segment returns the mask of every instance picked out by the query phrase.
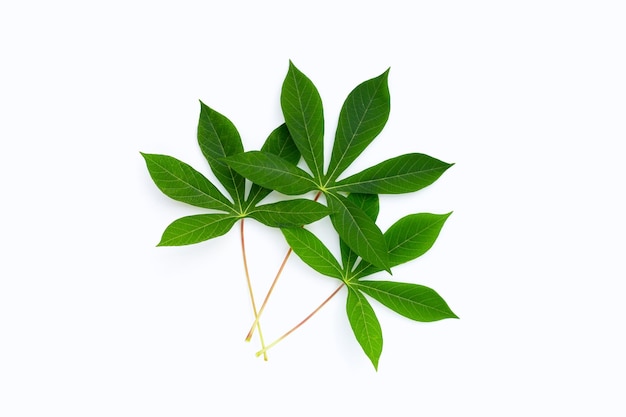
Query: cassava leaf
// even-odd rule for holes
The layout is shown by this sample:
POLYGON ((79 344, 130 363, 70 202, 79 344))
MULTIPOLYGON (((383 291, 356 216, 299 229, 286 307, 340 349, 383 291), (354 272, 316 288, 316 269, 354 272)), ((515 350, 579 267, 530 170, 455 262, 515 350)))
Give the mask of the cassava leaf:
MULTIPOLYGON (((163 233, 159 246, 189 245, 224 235, 238 220, 250 217, 266 225, 279 228, 295 254, 318 273, 341 280, 343 284, 322 305, 346 285, 347 291, 346 312, 357 341, 377 370, 383 346, 382 329, 370 302, 373 298, 397 313, 414 320, 425 322, 457 317, 435 291, 422 285, 384 281, 365 281, 362 277, 384 270, 391 273, 391 268, 419 257, 431 248, 450 213, 441 215, 425 213, 409 215, 397 221, 383 234, 376 224, 379 210, 379 194, 396 194, 417 191, 433 183, 452 165, 423 154, 413 153, 392 158, 340 180, 346 170, 382 131, 389 117, 390 103, 387 71, 360 84, 351 91, 341 109, 327 171, 324 175, 324 122, 322 101, 316 86, 290 61, 279 101, 286 122, 271 133, 260 151, 245 152, 238 131, 229 119, 202 103, 198 128, 198 143, 216 178, 223 186, 224 194, 202 174, 183 162, 168 156, 142 153, 155 184, 169 197, 196 206, 225 212, 184 217, 172 222, 163 233), (341 259, 340 263, 321 240, 302 226, 327 216, 339 236, 341 259), (283 200, 262 206, 258 204, 272 191, 292 196, 304 194, 315 190, 324 193, 328 207, 313 201, 302 199, 283 200), (305 169, 298 168, 299 159, 304 158, 305 169)), ((259 356, 281 339, 263 346, 259 356)), ((261 333, 256 309, 254 327, 261 333)), ((250 295, 254 306, 252 289, 246 268, 250 295)), ((243 248, 244 229, 242 221, 241 235, 243 248)))
POLYGON ((330 195, 327 201, 329 207, 332 212, 330 216, 331 222, 342 240, 358 255, 370 263, 389 272, 387 247, 383 234, 373 220, 361 209, 349 200, 339 195, 330 195))
POLYGON ((452 165, 426 155, 417 153, 411 153, 392 158, 342 180, 334 184, 333 189, 337 191, 355 193, 378 194, 396 194, 413 192, 421 189, 433 183, 452 165))
POLYGON ((279 156, 289 163, 296 165, 301 157, 300 153, 293 140, 286 124, 283 123, 271 133, 260 150, 266 152, 279 156))
POLYGON ((382 353, 383 341, 382 329, 373 309, 365 297, 358 291, 352 288, 348 287, 348 293, 346 305, 346 311, 351 327, 358 342, 376 370, 378 369, 379 359, 382 353))
POLYGON ((169 225, 164 232, 158 246, 180 246, 193 244, 201 242, 217 237, 221 236, 228 232, 239 218, 230 214, 202 214, 184 217, 176 220, 169 225))
POLYGON ((240 136, 235 126, 228 118, 201 102, 201 109, 197 133, 199 145, 215 176, 233 198, 237 206, 240 207, 244 200, 245 190, 245 180, 242 176, 231 169, 223 160, 223 158, 243 152, 243 147, 240 136))
POLYGON ((423 322, 429 322, 436 321, 448 318, 458 318, 451 310, 447 304, 440 295, 430 288, 416 284, 385 281, 362 281, 354 282, 352 285, 378 301, 395 312, 413 320, 423 322))
MULTIPOLYGON (((374 221, 376 221, 379 211, 379 199, 378 195, 372 194, 354 194, 348 194, 347 199, 361 209, 368 216, 374 221)), ((340 238, 340 248, 342 263, 344 270, 351 271, 353 268, 358 258, 355 252, 351 250, 347 244, 342 240, 340 238)))
POLYGON ((330 210, 322 204, 310 200, 302 199, 295 199, 293 200, 287 200, 255 207, 248 215, 250 217, 270 227, 297 227, 317 221, 329 214, 330 210))
POLYGON ((334 181, 363 151, 383 129, 388 119, 390 110, 390 98, 387 80, 389 69, 377 77, 366 81, 356 87, 348 96, 341 109, 327 176, 327 181, 334 181))
POLYGON ((300 259, 316 271, 322 274, 333 278, 342 279, 344 275, 339 264, 328 248, 311 232, 303 228, 283 228, 281 230, 289 245, 300 259))
POLYGON ((359 208, 370 218, 374 221, 376 221, 380 210, 379 196, 375 194, 367 194, 351 193, 345 198, 359 208))
POLYGON ((199 207, 232 212, 232 203, 204 176, 189 165, 170 156, 164 155, 141 153, 146 163, 149 172, 153 180, 159 189, 166 195, 175 200, 199 207))
POLYGON ((385 232, 384 236, 388 246, 390 264, 394 266, 413 260, 427 252, 434 244, 445 222, 452 213, 449 213, 440 215, 428 213, 419 213, 406 216, 396 222, 385 232))
MULTIPOLYGON (((286 124, 282 124, 269 135, 260 151, 271 153, 280 157, 291 164, 296 165, 300 159, 300 154, 292 139, 286 124)), ((252 183, 247 200, 247 204, 248 208, 255 206, 259 202, 273 191, 267 188, 262 187, 258 184, 252 183)))
POLYGON ((253 182, 263 187, 275 190, 281 193, 289 195, 299 195, 313 190, 317 188, 316 184, 308 173, 280 157, 271 153, 259 151, 251 151, 228 157, 225 161, 236 171, 253 182))
MULTIPOLYGON (((446 220, 452 213, 443 214, 417 213, 403 217, 392 225, 384 234, 389 253, 389 262, 392 267, 411 261, 421 256, 429 250, 435 243, 446 220)), ((354 274, 359 277, 370 275, 381 270, 381 269, 370 264, 364 263, 359 265, 354 274)))
POLYGON ((324 149, 323 141, 324 131, 324 123, 322 102, 318 91, 314 84, 290 61, 289 69, 283 84, 280 100, 284 118, 292 137, 304 160, 316 179, 321 180, 323 175, 324 161, 323 163, 324 149))

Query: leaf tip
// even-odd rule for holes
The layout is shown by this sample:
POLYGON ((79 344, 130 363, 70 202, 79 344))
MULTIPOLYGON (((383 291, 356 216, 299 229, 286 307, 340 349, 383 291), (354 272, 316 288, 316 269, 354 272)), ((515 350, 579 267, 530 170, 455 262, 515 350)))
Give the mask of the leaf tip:
POLYGON ((141 152, 139 152, 140 154, 143 158, 146 163, 148 163, 151 156, 151 154, 139 151, 141 152))
POLYGON ((453 312, 447 304, 446 305, 448 313, 447 317, 444 317, 445 320, 445 318, 454 319, 460 319, 460 317, 453 312))
POLYGON ((201 99, 199 99, 200 107, 201 114, 206 113, 206 112, 211 110, 209 106, 204 103, 201 99))
POLYGON ((302 73, 296 66, 290 58, 289 63, 289 68, 288 73, 302 74, 302 73))
POLYGON ((157 244, 156 247, 161 247, 170 246, 174 246, 166 240, 165 233, 166 232, 164 232, 160 240, 157 244))

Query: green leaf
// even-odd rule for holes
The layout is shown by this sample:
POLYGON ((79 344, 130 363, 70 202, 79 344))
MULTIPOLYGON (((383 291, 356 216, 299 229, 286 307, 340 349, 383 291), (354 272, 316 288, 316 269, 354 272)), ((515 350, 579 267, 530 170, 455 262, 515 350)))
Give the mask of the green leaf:
POLYGON ((376 137, 383 129, 388 119, 390 110, 390 98, 388 86, 388 70, 378 77, 365 81, 354 89, 348 96, 341 109, 332 153, 328 169, 327 180, 334 181, 363 151, 376 137))
MULTIPOLYGON (((286 124, 282 124, 269 135, 260 151, 271 153, 280 157, 292 164, 296 166, 301 157, 298 149, 292 139, 286 124)), ((254 183, 251 186, 249 194, 247 199, 248 207, 253 207, 270 193, 273 191, 254 183)))
POLYGON ((292 137, 304 160, 316 179, 321 180, 323 176, 323 169, 324 165, 323 158, 324 150, 323 146, 324 126, 323 110, 321 98, 317 89, 311 81, 289 61, 289 69, 283 84, 280 101, 284 117, 292 137))
POLYGON ((294 199, 258 206, 247 215, 270 227, 297 227, 317 221, 331 213, 329 209, 323 205, 313 201, 304 199, 294 199))
POLYGON ((166 195, 171 198, 194 206, 231 212, 232 210, 232 203, 204 176, 189 165, 170 156, 154 154, 140 153, 144 158, 151 177, 159 189, 166 195))
POLYGON ((379 196, 375 194, 367 194, 351 193, 345 198, 359 208, 369 217, 374 221, 376 221, 380 210, 379 196))
MULTIPOLYGON (((418 213, 405 216, 392 225, 384 234, 389 252, 389 262, 392 267, 411 261, 419 257, 428 251, 434 244, 446 220, 453 213, 442 214, 418 213)), ((354 275, 362 278, 366 276, 380 271, 381 269, 368 263, 361 263, 356 269, 354 275)))
POLYGON ((303 228, 285 228, 281 230, 289 245, 300 259, 316 271, 324 275, 342 280, 343 278, 343 273, 339 264, 328 248, 313 234, 309 231, 303 228))
POLYGON ((228 214, 203 214, 184 217, 176 220, 169 225, 164 232, 158 246, 179 246, 193 244, 205 241, 223 235, 229 231, 238 219, 238 217, 228 214))
POLYGON ((328 196, 328 205, 332 212, 330 216, 331 222, 341 238, 355 253, 368 262, 389 272, 387 247, 383 234, 373 220, 360 208, 349 200, 339 195, 332 194, 328 196))
POLYGON ((379 359, 382 353, 383 341, 382 329, 373 309, 365 297, 358 291, 348 287, 348 294, 346 306, 347 315, 354 334, 361 347, 372 363, 377 371, 379 359))
POLYGON ((293 140, 286 124, 283 123, 271 133, 260 150, 266 152, 279 156, 291 164, 296 165, 301 157, 300 153, 293 140))
POLYGON ((200 102, 201 108, 197 133, 199 145, 213 172, 218 180, 233 198, 237 206, 241 207, 241 203, 244 201, 245 189, 245 179, 240 175, 232 170, 223 160, 223 158, 243 152, 243 147, 239 133, 233 123, 227 118, 221 114, 200 102))
POLYGON ((394 223, 385 233, 385 237, 389 251, 389 255, 390 265, 395 266, 413 260, 427 252, 434 244, 445 222, 451 213, 441 215, 426 213, 419 213, 406 216, 394 223))
POLYGON ((415 321, 426 322, 436 321, 448 318, 458 318, 451 310, 441 296, 433 290, 427 287, 415 284, 384 281, 359 281, 352 284, 356 287, 389 308, 397 313, 415 321))
POLYGON ((318 188, 315 183, 308 173, 280 157, 270 153, 259 151, 250 151, 241 154, 235 155, 226 159, 226 162, 236 171, 253 182, 263 187, 275 190, 281 193, 289 195, 300 195, 318 188))
POLYGON ((403 155, 387 160, 338 182, 332 188, 336 191, 372 194, 396 194, 413 192, 421 189, 433 183, 452 165, 426 155, 417 153, 403 155))
MULTIPOLYGON (((354 194, 348 194, 347 199, 361 209, 368 216, 374 221, 376 221, 379 211, 379 199, 378 195, 372 194, 354 194)), ((340 247, 342 262, 344 270, 351 271, 359 257, 349 247, 344 241, 340 239, 340 247)))

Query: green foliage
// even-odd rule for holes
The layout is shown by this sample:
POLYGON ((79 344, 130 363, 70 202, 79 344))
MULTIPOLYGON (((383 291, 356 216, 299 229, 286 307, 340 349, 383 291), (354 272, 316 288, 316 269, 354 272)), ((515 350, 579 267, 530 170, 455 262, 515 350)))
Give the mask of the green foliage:
POLYGON ((286 195, 300 195, 316 189, 316 185, 312 178, 305 171, 277 156, 272 154, 259 151, 251 151, 228 158, 228 162, 232 168, 248 178, 254 178, 255 183, 260 184, 264 187, 275 190, 286 195))
POLYGON ((158 246, 179 246, 193 244, 221 236, 229 231, 239 218, 229 214, 217 214, 203 214, 184 217, 176 220, 169 225, 164 232, 158 246))
POLYGON ((383 340, 382 330, 380 324, 372 307, 363 294, 349 287, 346 305, 346 309, 349 321, 357 340, 377 371, 380 355, 382 354, 383 340))
POLYGON ((166 195, 172 199, 203 208, 227 211, 231 211, 231 204, 228 200, 207 178, 187 164, 169 156, 142 153, 147 165, 150 174, 157 187, 166 195))
POLYGON ((324 121, 321 97, 312 82, 290 62, 288 73, 283 83, 281 97, 281 106, 286 123, 295 143, 308 167, 314 174, 316 178, 320 178, 323 172, 324 134, 324 121))
MULTIPOLYGON (((433 290, 425 286, 399 282, 361 280, 365 276, 370 275, 381 270, 359 257, 346 246, 342 246, 342 267, 331 252, 315 235, 303 228, 282 230, 294 252, 308 265, 321 274, 342 280, 348 288, 348 315, 357 340, 376 368, 382 349, 382 334, 374 329, 380 328, 374 312, 367 302, 363 294, 370 296, 385 306, 399 314, 416 321, 429 322, 450 318, 458 318, 450 309, 444 300, 433 290)), ((441 215, 426 213, 419 213, 404 217, 390 227, 383 235, 392 267, 417 258, 427 252, 432 246, 449 214, 441 215)), ((363 208, 373 217, 377 214, 378 202, 376 198, 367 199, 360 195, 351 195, 345 200, 360 201, 363 208)))
POLYGON ((341 191, 355 193, 380 194, 399 194, 417 191, 433 183, 446 170, 453 165, 422 154, 406 154, 385 161, 336 183, 333 187, 334 191, 341 191))
POLYGON ((389 69, 380 76, 364 82, 358 86, 350 93, 341 109, 328 171, 327 180, 335 180, 363 151, 376 137, 383 129, 388 119, 390 110, 390 100, 387 82, 389 69))
POLYGON ((458 318, 450 309, 444 300, 433 290, 427 287, 415 284, 384 281, 360 281, 354 286, 397 313, 416 321, 425 322, 429 322, 441 320, 447 318, 458 318))
POLYGON ((294 228, 292 229, 283 229, 282 231, 289 245, 294 251, 305 263, 318 272, 324 275, 339 279, 344 279, 344 273, 341 267, 330 251, 315 235, 303 228, 294 228))
MULTIPOLYGON (((150 175, 157 186, 165 195, 175 200, 199 207, 225 212, 225 214, 205 214, 180 218, 170 224, 163 233, 159 246, 179 246, 197 243, 221 236, 228 232, 239 218, 251 217, 266 225, 273 227, 298 227, 318 220, 329 215, 329 209, 321 204, 305 199, 299 199, 262 205, 258 205, 272 190, 253 184, 246 198, 245 193, 245 178, 223 162, 226 156, 244 155, 240 137, 234 125, 224 116, 202 103, 198 131, 198 141, 201 149, 218 181, 228 191, 232 201, 222 194, 214 184, 202 174, 187 164, 171 156, 141 153, 145 160, 150 175)), ((270 134, 264 145, 264 156, 280 158, 281 162, 293 163, 300 159, 299 153, 285 125, 281 125, 270 134)))
POLYGON ((350 92, 341 109, 327 168, 324 159, 324 117, 321 97, 313 82, 290 61, 289 68, 282 86, 280 104, 285 122, 270 134, 261 149, 246 152, 236 127, 229 119, 201 102, 198 129, 198 143, 220 188, 199 171, 171 156, 142 153, 153 182, 169 198, 210 211, 174 220, 164 232, 158 246, 179 246, 197 243, 225 235, 239 219, 250 218, 270 227, 280 228, 291 249, 302 261, 318 273, 339 280, 347 289, 346 312, 356 340, 377 370, 382 351, 383 340, 381 327, 369 298, 403 316, 419 322, 428 322, 457 317, 440 295, 430 288, 411 283, 363 279, 421 257, 433 246, 450 214, 413 213, 402 217, 384 232, 376 224, 380 206, 379 195, 411 193, 429 186, 453 165, 420 153, 408 153, 381 162, 345 178, 340 177, 382 131, 389 117, 390 99, 388 84, 389 70, 360 84, 350 92), (317 236, 303 226, 317 221, 328 216, 339 240, 340 261, 317 236), (273 191, 282 194, 280 201, 261 205, 261 201, 273 191), (292 196, 303 196, 312 191, 319 192, 314 201, 292 196), (320 194, 324 194, 327 207, 316 201, 320 194))
POLYGON ((318 92, 312 81, 291 63, 282 88, 281 105, 287 127, 310 172, 304 170, 278 156, 261 151, 252 151, 226 158, 226 162, 237 172, 255 183, 288 195, 301 195, 316 189, 325 194, 332 212, 331 219, 336 231, 345 243, 359 256, 378 267, 390 271, 381 233, 372 221, 352 205, 343 203, 344 193, 395 194, 414 192, 431 184, 452 165, 423 154, 413 153, 399 156, 380 163, 342 180, 337 181, 338 176, 346 169, 381 132, 389 117, 390 101, 388 85, 389 69, 379 76, 362 83, 351 92, 344 103, 340 114, 328 170, 324 175, 324 122, 322 102, 318 92))
POLYGON ((208 162, 213 172, 218 180, 228 192, 234 200, 235 204, 240 208, 245 196, 245 179, 224 162, 224 157, 235 155, 243 152, 243 147, 239 133, 232 122, 229 119, 200 102, 201 106, 200 117, 198 127, 198 142, 201 150, 208 162))
POLYGON ((275 203, 258 206, 250 210, 248 216, 270 227, 280 227, 284 228, 297 227, 314 222, 330 214, 329 210, 317 202, 301 199, 281 201, 275 203))
POLYGON ((344 197, 340 195, 331 195, 328 201, 329 206, 333 213, 330 217, 333 225, 338 232, 343 242, 358 255, 366 261, 389 272, 387 247, 382 232, 371 218, 364 211, 344 197))

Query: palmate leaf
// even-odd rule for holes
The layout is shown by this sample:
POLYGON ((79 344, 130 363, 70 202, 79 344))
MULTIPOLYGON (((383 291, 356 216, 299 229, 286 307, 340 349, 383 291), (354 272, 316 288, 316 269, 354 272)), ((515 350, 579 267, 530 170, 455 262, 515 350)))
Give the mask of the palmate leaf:
POLYGON ((307 165, 317 179, 322 179, 324 164, 323 160, 324 152, 323 138, 324 134, 324 123, 322 102, 318 91, 314 84, 290 61, 288 72, 283 84, 280 98, 281 106, 285 120, 294 141, 307 165))
POLYGON ((384 281, 367 281, 364 280, 353 283, 352 285, 378 301, 382 304, 399 314, 416 321, 425 322, 429 322, 436 321, 448 318, 458 318, 451 310, 441 296, 433 290, 427 287, 415 284, 384 281))
POLYGON ((263 187, 272 189, 287 195, 300 195, 316 189, 317 185, 308 173, 278 156, 267 152, 257 151, 251 151, 233 156, 226 159, 227 163, 234 169, 253 182, 263 187))
MULTIPOLYGON (((350 260, 354 259, 354 253, 348 248, 342 249, 343 267, 341 267, 330 251, 315 235, 303 228, 292 229, 282 229, 287 241, 297 255, 306 263, 319 273, 344 281, 348 288, 347 314, 354 333, 363 350, 376 368, 382 351, 382 335, 378 321, 371 306, 361 292, 370 296, 395 312, 416 321, 427 322, 457 317, 442 298, 433 290, 427 287, 415 284, 384 281, 353 280, 358 272, 352 273, 350 260), (347 263, 344 257, 348 257, 347 263)), ((399 252, 389 251, 397 256, 395 262, 402 263, 426 250, 425 246, 431 246, 448 215, 417 214, 407 216, 394 224, 385 235, 389 242, 395 242, 394 250, 399 252), (405 225, 410 233, 405 233, 405 225)), ((373 195, 351 195, 346 200, 362 209, 366 215, 376 218, 378 211, 378 198, 373 195)), ((364 262, 375 270, 380 270, 364 262)))
POLYGON ((239 218, 231 214, 202 214, 184 217, 176 220, 169 225, 164 232, 158 246, 177 246, 188 245, 202 242, 223 235, 229 231, 239 218))
POLYGON ((302 199, 294 199, 258 206, 248 213, 248 216, 268 226, 281 228, 292 227, 300 227, 303 225, 312 223, 328 215, 330 211, 326 206, 310 200, 302 199))
POLYGON ((189 165, 170 156, 164 155, 141 153, 146 163, 150 175, 157 186, 165 195, 175 200, 199 207, 224 211, 228 212, 232 212, 232 203, 204 176, 189 165))
MULTIPOLYGON (((244 212, 241 204, 231 202, 203 175, 187 164, 169 156, 142 153, 151 176, 158 187, 167 195, 176 200, 200 207, 224 211, 229 214, 203 214, 181 218, 170 224, 163 234, 158 246, 178 246, 202 242, 225 234, 237 220, 246 217, 254 218, 264 224, 274 227, 298 227, 319 220, 329 214, 329 209, 321 204, 308 200, 299 199, 258 206, 259 202, 272 191, 252 183, 244 212)), ((237 182, 228 182, 232 179, 242 179, 245 183, 245 178, 223 163, 224 154, 241 154, 239 137, 234 127, 227 119, 202 104, 199 139, 210 163, 226 182, 224 186, 232 191, 237 198, 244 198, 237 182), (208 127, 231 134, 231 139, 225 139, 228 134, 206 133, 208 127)), ((300 157, 299 152, 292 140, 287 127, 283 124, 271 133, 263 147, 266 152, 289 163, 297 163, 300 157)))
POLYGON ((354 334, 358 342, 376 370, 378 369, 379 359, 382 353, 383 341, 382 329, 373 309, 365 297, 358 291, 352 288, 348 287, 348 293, 346 305, 346 310, 349 321, 354 334))
POLYGON ((345 194, 392 194, 413 192, 430 185, 452 165, 423 154, 407 154, 390 159, 342 180, 336 180, 376 137, 384 127, 389 115, 388 70, 379 76, 366 81, 354 88, 345 101, 341 111, 327 175, 322 176, 324 148, 323 140, 324 126, 322 104, 318 91, 310 80, 290 62, 288 72, 283 84, 281 96, 281 105, 288 130, 311 173, 299 168, 296 162, 291 162, 264 151, 248 152, 230 157, 224 160, 237 172, 262 187, 270 188, 287 195, 300 195, 316 190, 323 192, 334 214, 331 218, 333 225, 343 241, 342 252, 342 264, 346 266, 355 259, 348 260, 345 245, 357 255, 380 268, 388 270, 386 263, 387 251, 378 228, 361 210, 350 204, 346 205, 342 203, 345 194))
POLYGON ((223 158, 243 152, 243 147, 240 136, 235 126, 228 118, 200 102, 201 106, 197 135, 199 145, 213 172, 218 180, 225 188, 234 200, 236 206, 240 207, 244 200, 245 190, 245 178, 236 172, 222 160, 223 158))
POLYGON ((430 185, 452 165, 423 154, 406 154, 388 160, 343 179, 337 180, 384 128, 389 116, 388 70, 376 77, 359 84, 347 97, 341 110, 327 171, 324 175, 324 123, 322 101, 314 83, 291 63, 282 87, 280 100, 285 122, 271 133, 260 151, 244 152, 239 133, 229 119, 202 103, 198 131, 198 142, 214 174, 233 201, 220 192, 208 179, 183 162, 164 155, 142 154, 157 186, 171 198, 201 207, 225 212, 184 217, 171 223, 164 232, 159 246, 188 245, 226 234, 238 220, 249 217, 269 226, 279 227, 294 252, 308 265, 322 274, 341 280, 348 289, 346 312, 357 340, 377 370, 383 343, 381 328, 368 297, 413 320, 432 321, 456 317, 441 297, 431 289, 419 285, 384 281, 366 281, 361 278, 417 258, 431 247, 449 215, 415 214, 401 219, 383 234, 376 224, 379 207, 378 193, 395 194, 413 192, 430 185), (341 263, 317 237, 301 226, 329 215, 332 223, 340 238, 341 263), (307 200, 297 199, 262 205, 258 204, 273 190, 288 195, 301 195, 315 190, 324 193, 329 207, 307 200), (298 166, 299 158, 304 158, 305 170, 298 166), (247 179, 253 182, 246 198, 247 179))
POLYGON ((380 194, 395 194, 415 192, 433 183, 452 165, 426 155, 417 153, 403 155, 387 160, 356 174, 337 182, 333 186, 334 190, 353 193, 380 194))
POLYGON ((387 80, 389 69, 378 77, 365 81, 354 89, 348 96, 341 109, 327 176, 327 181, 334 181, 363 151, 383 129, 388 119, 390 110, 390 98, 387 80))

